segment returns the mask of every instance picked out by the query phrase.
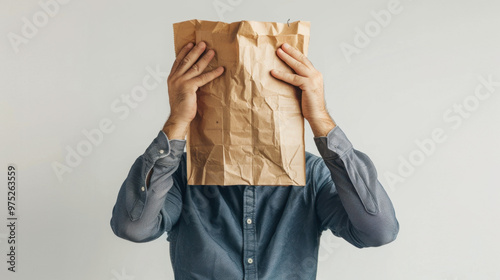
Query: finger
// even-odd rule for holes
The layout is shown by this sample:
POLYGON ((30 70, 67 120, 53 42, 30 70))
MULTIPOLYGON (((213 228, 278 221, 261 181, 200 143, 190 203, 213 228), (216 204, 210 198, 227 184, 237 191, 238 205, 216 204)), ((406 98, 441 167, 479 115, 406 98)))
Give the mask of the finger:
POLYGON ((176 57, 171 69, 171 73, 176 71, 177 68, 180 63, 180 61, 184 58, 194 45, 192 42, 190 42, 184 46, 176 57))
POLYGON ((201 41, 193 47, 185 57, 181 59, 178 67, 176 71, 178 75, 183 75, 198 59, 205 50, 206 46, 205 42, 201 41))
POLYGON ((311 68, 313 68, 313 66, 311 62, 309 60, 304 54, 294 47, 288 44, 289 43, 283 43, 281 47, 285 52, 297 60, 301 62, 305 65, 311 68))
POLYGON ((309 68, 300 61, 299 61, 284 51, 283 52, 282 48, 278 48, 277 53, 278 56, 299 75, 308 76, 310 73, 309 68))
POLYGON ((295 86, 301 87, 304 83, 305 82, 305 78, 295 74, 287 73, 277 70, 273 69, 272 71, 271 69, 271 74, 276 78, 283 81, 295 86))
POLYGON ((221 66, 209 72, 204 73, 200 75, 193 79, 196 86, 199 87, 200 87, 208 83, 218 77, 224 72, 224 68, 221 66))
POLYGON ((215 52, 212 50, 208 50, 198 61, 198 62, 193 65, 185 74, 185 78, 189 79, 198 75, 204 71, 207 66, 214 56, 215 52))

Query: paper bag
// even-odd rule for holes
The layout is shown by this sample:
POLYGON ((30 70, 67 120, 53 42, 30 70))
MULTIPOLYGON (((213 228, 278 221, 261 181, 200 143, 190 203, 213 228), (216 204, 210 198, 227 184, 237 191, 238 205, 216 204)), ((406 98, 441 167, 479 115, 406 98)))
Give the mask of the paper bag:
POLYGON ((311 23, 301 21, 285 23, 246 21, 228 23, 197 20, 190 20, 173 24, 175 52, 176 56, 188 42, 197 43, 204 40, 207 44, 207 49, 214 49, 215 55, 205 71, 210 71, 222 65, 225 69, 222 75, 199 89, 197 104, 197 115, 191 123, 187 136, 187 183, 191 185, 305 185, 305 164, 304 119, 301 113, 300 89, 275 78, 270 74, 270 70, 276 69, 290 73, 295 72, 276 55, 276 49, 286 42, 297 48, 307 56, 311 23))

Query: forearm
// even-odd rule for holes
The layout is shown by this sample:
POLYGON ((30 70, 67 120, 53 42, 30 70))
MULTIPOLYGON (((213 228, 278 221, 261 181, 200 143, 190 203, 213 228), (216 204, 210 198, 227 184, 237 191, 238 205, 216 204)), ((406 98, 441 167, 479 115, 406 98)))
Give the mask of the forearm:
POLYGON ((360 242, 359 246, 378 246, 393 241, 399 231, 399 226, 391 200, 378 180, 375 166, 368 156, 361 152, 354 149, 339 127, 329 132, 328 137, 324 137, 314 138, 326 165, 330 171, 331 177, 350 222, 352 228, 350 229, 355 237, 360 242))
POLYGON ((118 194, 117 200, 113 209, 112 216, 110 223, 113 231, 119 237, 136 242, 146 242, 155 239, 171 226, 167 213, 161 214, 161 213, 167 194, 173 185, 172 175, 178 167, 180 158, 182 154, 184 146, 184 141, 178 140, 173 140, 169 141, 161 131, 153 142, 148 148, 145 153, 138 158, 132 166, 127 177, 123 183, 118 194))

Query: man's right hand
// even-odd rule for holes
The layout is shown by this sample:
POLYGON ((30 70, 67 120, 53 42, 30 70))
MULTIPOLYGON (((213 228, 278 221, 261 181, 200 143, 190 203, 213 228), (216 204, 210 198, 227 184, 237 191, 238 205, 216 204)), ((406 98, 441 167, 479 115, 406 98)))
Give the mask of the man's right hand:
POLYGON ((206 43, 202 41, 194 46, 193 43, 189 43, 182 48, 173 64, 171 71, 167 79, 170 108, 170 115, 163 128, 163 130, 169 139, 185 139, 189 125, 196 115, 197 109, 197 92, 200 87, 220 76, 225 69, 221 66, 209 72, 203 73, 205 69, 214 56, 214 50, 209 50, 205 52, 206 47, 206 43))

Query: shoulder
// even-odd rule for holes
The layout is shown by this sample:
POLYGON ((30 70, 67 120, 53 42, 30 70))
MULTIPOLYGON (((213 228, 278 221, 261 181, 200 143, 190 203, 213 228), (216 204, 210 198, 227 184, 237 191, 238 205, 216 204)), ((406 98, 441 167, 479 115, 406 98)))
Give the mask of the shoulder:
POLYGON ((322 157, 311 153, 306 151, 305 154, 306 169, 306 173, 313 172, 317 171, 317 170, 322 168, 326 166, 322 157))
POLYGON ((318 193, 321 188, 328 185, 331 185, 331 187, 335 187, 331 176, 331 172, 325 163, 322 157, 313 154, 306 151, 306 184, 312 188, 313 188, 314 192, 318 193))
POLYGON ((306 168, 315 164, 316 164, 317 161, 322 159, 321 157, 307 151, 305 151, 305 154, 306 168))

